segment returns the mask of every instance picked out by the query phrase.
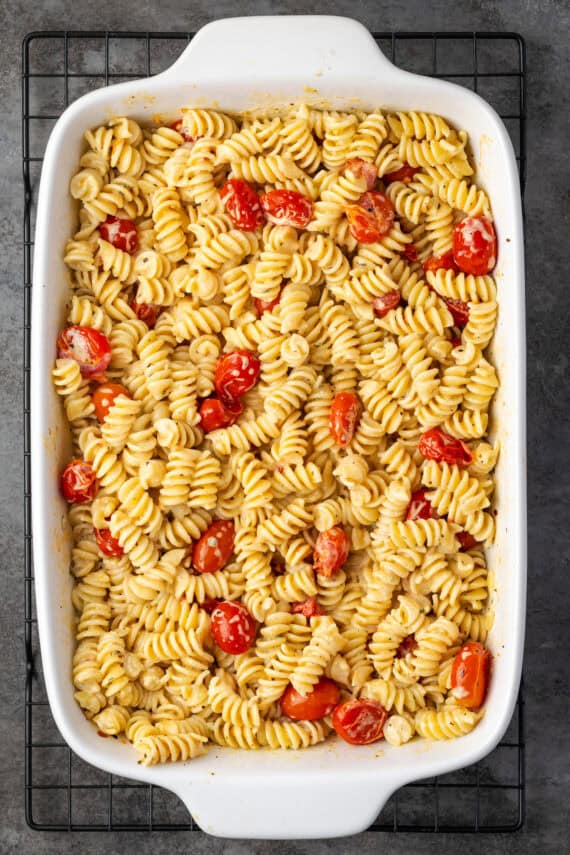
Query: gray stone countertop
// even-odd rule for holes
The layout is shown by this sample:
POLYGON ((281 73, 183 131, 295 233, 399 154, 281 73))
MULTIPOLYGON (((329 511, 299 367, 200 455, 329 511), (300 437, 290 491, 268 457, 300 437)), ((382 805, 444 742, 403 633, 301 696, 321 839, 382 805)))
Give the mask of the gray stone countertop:
POLYGON ((132 0, 40 0, 36 2, 0 0, 0 104, 0 179, 2 255, 0 265, 3 406, 0 426, 2 539, 1 668, 0 734, 2 749, 0 853, 80 853, 84 855, 121 852, 158 853, 315 853, 429 852, 568 853, 568 761, 570 741, 568 723, 568 630, 570 473, 568 287, 563 260, 569 250, 568 231, 568 5, 554 0, 462 0, 402 1, 339 0, 318 4, 257 0, 200 2, 132 0), (191 30, 219 16, 277 13, 337 13, 358 18, 372 30, 518 31, 526 38, 528 51, 528 180, 526 198, 528 346, 529 601, 525 666, 527 707, 527 822, 523 834, 474 836, 401 834, 397 835, 367 834, 336 841, 249 842, 215 840, 203 834, 37 833, 26 828, 23 807, 23 589, 22 338, 23 316, 21 224, 23 199, 20 162, 20 45, 25 32, 46 29, 191 30))

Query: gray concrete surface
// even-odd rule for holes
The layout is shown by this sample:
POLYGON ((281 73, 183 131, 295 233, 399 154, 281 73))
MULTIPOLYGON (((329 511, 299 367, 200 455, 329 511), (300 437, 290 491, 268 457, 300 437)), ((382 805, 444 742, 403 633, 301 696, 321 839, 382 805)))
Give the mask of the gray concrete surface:
POLYGON ((3 401, 0 427, 2 542, 2 582, 0 638, 1 670, 0 736, 2 748, 0 853, 100 853, 104 852, 177 853, 288 853, 411 852, 568 853, 568 629, 569 513, 570 433, 567 422, 570 406, 567 275, 568 231, 568 127, 567 52, 569 12, 567 4, 553 0, 512 0, 398 1, 342 0, 320 3, 249 1, 201 2, 130 0, 41 0, 34 2, 0 0, 0 112, 0 190, 1 208, 0 313, 3 401), (273 843, 214 840, 204 835, 86 834, 40 834, 25 826, 23 808, 23 570, 21 365, 23 312, 21 231, 22 191, 20 176, 20 42, 26 32, 39 29, 85 28, 178 30, 195 29, 213 18, 236 14, 309 12, 348 14, 358 18, 371 29, 516 30, 527 39, 529 61, 527 231, 528 276, 527 281, 529 377, 528 385, 529 513, 529 607, 526 657, 528 816, 525 832, 516 836, 492 835, 485 838, 418 835, 365 835, 339 841, 273 843))

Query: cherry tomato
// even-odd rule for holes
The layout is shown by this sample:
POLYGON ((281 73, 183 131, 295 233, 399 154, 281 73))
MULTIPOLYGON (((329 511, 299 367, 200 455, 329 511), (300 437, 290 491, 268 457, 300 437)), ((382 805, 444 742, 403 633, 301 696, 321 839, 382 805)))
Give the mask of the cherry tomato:
POLYGON ((452 344, 453 348, 459 347, 460 346, 462 342, 460 337, 455 336, 450 339, 450 340, 452 344))
POLYGON ((258 316, 261 317, 265 311, 271 312, 275 306, 279 304, 281 297, 281 291, 278 296, 274 300, 270 301, 265 301, 255 297, 254 302, 255 306, 258 316))
POLYGON ((497 239, 495 230, 491 221, 483 217, 467 217, 455 226, 453 233, 453 257, 460 270, 466 273, 476 275, 485 275, 494 268, 497 258, 497 239))
POLYGON ((280 700, 281 709, 284 715, 296 721, 303 720, 308 721, 320 719, 329 714, 338 705, 340 697, 339 689, 335 682, 327 678, 321 678, 307 695, 303 695, 294 689, 292 685, 288 686, 280 700))
POLYGON ((231 407, 234 402, 253 387, 257 382, 260 371, 260 362, 257 356, 250 351, 240 349, 224 354, 218 361, 215 369, 214 380, 214 385, 217 393, 225 405, 231 407))
POLYGON ((214 610, 223 600, 217 598, 215 599, 207 600, 200 604, 200 608, 201 608, 209 614, 211 615, 214 610))
POLYGON ((461 531, 456 533, 456 537, 460 544, 462 550, 466 551, 476 546, 478 542, 471 533, 465 531, 461 531))
POLYGON ((452 316, 456 326, 464 327, 468 323, 469 317, 469 307, 467 303, 462 300, 444 297, 440 297, 444 301, 452 316))
POLYGON ((397 170, 391 172, 384 175, 382 179, 386 185, 397 181, 405 183, 408 183, 412 181, 416 173, 420 171, 420 167, 413 167, 407 163, 397 170))
POLYGON ((378 191, 367 191, 360 198, 357 205, 352 205, 347 208, 346 212, 352 235, 361 243, 372 243, 379 240, 390 231, 394 218, 394 209, 392 204, 386 196, 378 191))
POLYGON ((218 429, 228 427, 235 423, 243 410, 243 407, 239 401, 233 402, 231 411, 219 398, 212 397, 203 401, 199 408, 200 424, 203 429, 206 433, 218 429))
POLYGON ((439 257, 432 256, 422 263, 423 268, 425 272, 435 272, 440 269, 448 270, 452 270, 455 272, 459 272, 458 268, 454 260, 452 250, 439 257))
POLYGON ((68 502, 80 504, 92 501, 98 493, 98 481, 94 470, 90 463, 80 459, 76 459, 68 463, 61 476, 61 490, 64 497, 68 502))
POLYGON ((437 518, 435 511, 430 502, 427 498, 425 489, 419 489, 412 494, 411 500, 407 510, 406 520, 428 519, 437 518))
POLYGON ((147 325, 149 329, 153 329, 159 316, 163 309, 163 307, 158 305, 143 303, 139 303, 134 300, 130 301, 130 307, 133 311, 138 319, 143 321, 147 325))
POLYGON ((383 727, 388 717, 388 713, 378 702, 367 699, 349 700, 335 708, 332 719, 333 727, 338 735, 348 743, 354 745, 363 745, 373 743, 383 737, 383 727))
POLYGON ((381 318, 387 315, 388 313, 399 305, 401 300, 401 294, 398 289, 394 289, 374 298, 372 303, 375 315, 381 318))
POLYGON ((102 238, 106 241, 110 243, 116 248, 132 254, 138 249, 138 235, 137 228, 134 222, 128 219, 114 216, 108 216, 106 220, 99 226, 99 231, 102 238))
POLYGON ((403 658, 410 653, 411 653, 419 646, 415 638, 415 635, 412 634, 405 637, 398 647, 396 653, 396 658, 403 658))
POLYGON ((264 216, 258 194, 254 188, 243 179, 229 179, 220 190, 220 196, 233 223, 239 229, 249 231, 254 230, 264 222, 264 216))
POLYGON ((96 415, 100 422, 103 422, 115 400, 118 396, 122 395, 130 399, 132 397, 129 391, 122 385, 108 382, 100 384, 95 390, 92 397, 95 408, 96 415))
POLYGON ((352 236, 360 243, 366 244, 377 242, 380 238, 380 233, 376 224, 375 218, 363 208, 358 205, 351 205, 346 208, 346 214, 349 224, 352 236))
POLYGON ((463 441, 456 439, 445 433, 440 428, 436 427, 430 429, 421 435, 418 446, 420 452, 425 458, 447 463, 451 465, 455 464, 460 467, 464 467, 470 465, 473 459, 472 454, 469 448, 463 441))
POLYGON ((104 555, 111 557, 119 557, 123 555, 124 551, 117 539, 112 536, 109 528, 99 529, 94 528, 95 539, 99 548, 104 555))
POLYGON ((367 190, 372 190, 377 180, 378 170, 374 164, 359 158, 351 158, 346 161, 341 170, 343 174, 349 171, 356 177, 363 177, 366 182, 367 190))
POLYGON ((297 228, 305 228, 310 221, 313 213, 313 204, 312 200, 298 191, 283 189, 275 189, 261 195, 261 205, 268 221, 273 224, 283 226, 291 226, 297 228))
POLYGON ((341 392, 335 396, 332 403, 329 416, 329 426, 331 434, 336 444, 344 448, 348 446, 354 435, 357 426, 361 411, 361 405, 356 395, 350 392, 341 392))
POLYGON ((235 527, 233 522, 228 520, 215 520, 205 531, 195 544, 192 555, 192 566, 200 573, 215 573, 224 567, 233 553, 235 534, 235 527))
POLYGON ((231 601, 220 601, 212 612, 211 625, 211 633, 216 643, 224 652, 235 655, 243 653, 252 646, 255 636, 256 626, 253 618, 247 609, 241 602, 231 601))
POLYGON ((111 349, 109 339, 104 334, 97 330, 89 327, 75 326, 70 326, 61 331, 57 340, 57 351, 60 358, 74 359, 79 364, 82 375, 87 377, 102 374, 109 365, 111 357, 111 349))
POLYGON ((316 541, 313 552, 313 566, 316 573, 326 577, 333 576, 343 565, 346 561, 348 557, 350 549, 350 541, 348 536, 341 526, 337 525, 319 534, 316 541))
POLYGON ((293 603, 291 607, 291 612, 294 614, 301 614, 308 618, 325 614, 324 610, 319 605, 315 597, 310 597, 305 600, 306 601, 293 603))
POLYGON ((184 127, 182 123, 182 119, 177 119, 170 124, 169 127, 179 133, 183 137, 186 142, 195 142, 196 139, 197 138, 189 134, 188 130, 184 127))
POLYGON ((452 694, 459 705, 474 708, 480 707, 484 702, 488 683, 491 659, 491 654, 482 644, 474 642, 467 642, 455 656, 452 666, 451 677, 452 694))
POLYGON ((412 244, 407 244, 401 254, 407 260, 411 262, 418 262, 418 256, 416 247, 412 244))

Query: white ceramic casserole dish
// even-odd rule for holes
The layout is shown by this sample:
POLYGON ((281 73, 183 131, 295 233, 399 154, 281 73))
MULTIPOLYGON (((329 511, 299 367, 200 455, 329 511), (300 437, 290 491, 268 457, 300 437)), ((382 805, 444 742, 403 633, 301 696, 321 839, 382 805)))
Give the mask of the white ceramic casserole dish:
POLYGON ((32 403, 31 407, 33 528, 38 621, 46 686, 55 721, 68 744, 82 759, 113 774, 169 788, 182 798, 201 828, 214 835, 246 838, 301 838, 338 836, 359 832, 371 823, 389 796, 407 782, 444 773, 476 762, 497 745, 512 716, 520 678, 524 633, 526 570, 525 419, 525 351, 522 217, 515 157, 506 130, 496 113, 477 95, 455 85, 397 70, 381 53, 372 37, 359 23, 342 17, 243 17, 215 22, 202 29, 172 68, 154 78, 129 82, 95 91, 72 104, 57 122, 46 150, 38 202, 33 293, 32 403), (500 312, 493 352, 502 384, 494 405, 494 431, 502 446, 497 476, 498 526, 490 561, 496 577, 496 618, 489 642, 495 658, 485 717, 471 734, 448 742, 415 741, 397 749, 383 743, 358 748, 332 741, 301 752, 271 751, 246 752, 211 747, 207 755, 191 762, 145 768, 138 765, 134 748, 119 741, 100 739, 75 702, 70 672, 73 649, 71 590, 66 506, 58 491, 58 474, 69 458, 69 444, 61 406, 49 377, 58 331, 64 324, 68 295, 62 257, 65 241, 72 232, 76 213, 67 189, 81 152, 83 131, 124 113, 144 123, 158 114, 174 118, 182 105, 212 106, 233 111, 300 100, 348 109, 382 107, 439 113, 470 134, 478 179, 491 197, 499 238, 498 280, 500 312))

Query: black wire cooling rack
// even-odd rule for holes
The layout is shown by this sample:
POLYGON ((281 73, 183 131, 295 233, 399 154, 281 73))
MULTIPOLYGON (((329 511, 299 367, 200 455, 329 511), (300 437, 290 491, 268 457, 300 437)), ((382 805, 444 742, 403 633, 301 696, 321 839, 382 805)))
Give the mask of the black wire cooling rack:
MULTIPOLYGON (((30 330, 34 202, 47 137, 64 107, 81 95, 103 85, 155 74, 172 64, 192 38, 192 33, 80 32, 34 32, 23 41, 22 109, 23 169, 25 200, 23 228, 25 317, 24 321, 25 507, 25 642, 26 664, 25 708, 25 801, 27 823, 37 830, 197 830, 196 824, 176 796, 160 788, 121 779, 89 766, 75 756, 63 741, 51 717, 42 675, 34 601, 30 493, 30 330)), ((476 765, 445 776, 410 784, 391 797, 370 830, 432 832, 504 832, 520 830, 524 820, 524 766, 523 697, 522 688, 514 716, 505 738, 491 755, 476 765)), ((453 81, 480 93, 500 113, 510 133, 519 166, 522 192, 524 188, 526 160, 525 149, 525 43, 519 35, 508 33, 405 33, 375 33, 377 42, 387 56, 401 68, 453 81)))

